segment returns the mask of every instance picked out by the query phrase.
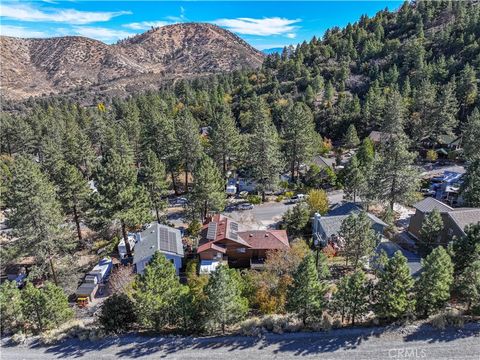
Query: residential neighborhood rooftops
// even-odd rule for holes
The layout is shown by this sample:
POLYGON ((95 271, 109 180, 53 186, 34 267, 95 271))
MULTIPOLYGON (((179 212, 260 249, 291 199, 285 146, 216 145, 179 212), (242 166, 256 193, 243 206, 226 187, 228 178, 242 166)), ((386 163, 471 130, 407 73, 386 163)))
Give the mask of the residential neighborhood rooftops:
POLYGON ((422 212, 425 213, 431 212, 432 210, 436 209, 440 212, 449 212, 454 210, 454 209, 440 201, 435 199, 436 198, 428 197, 414 204, 413 207, 422 212))
MULTIPOLYGON (((362 206, 356 203, 350 202, 343 202, 336 204, 331 208, 327 214, 328 217, 339 216, 347 216, 353 213, 357 213, 357 214, 363 210, 362 206)), ((387 226, 388 225, 375 215, 371 213, 367 212, 367 216, 375 223, 379 224, 383 226, 387 226)))
POLYGON ((227 239, 238 243, 248 247, 249 245, 243 239, 238 236, 238 232, 244 230, 248 230, 248 228, 242 225, 223 215, 215 214, 208 222, 203 225, 202 232, 202 238, 207 241, 218 241, 223 239, 227 239))
POLYGON ((214 250, 222 253, 226 253, 226 248, 217 245, 212 241, 211 241, 202 245, 197 248, 197 253, 199 253, 210 250, 214 250))
POLYGON ((154 222, 145 230, 139 234, 139 240, 135 247, 134 259, 133 262, 136 263, 152 255, 156 251, 184 256, 184 252, 180 230, 154 222))

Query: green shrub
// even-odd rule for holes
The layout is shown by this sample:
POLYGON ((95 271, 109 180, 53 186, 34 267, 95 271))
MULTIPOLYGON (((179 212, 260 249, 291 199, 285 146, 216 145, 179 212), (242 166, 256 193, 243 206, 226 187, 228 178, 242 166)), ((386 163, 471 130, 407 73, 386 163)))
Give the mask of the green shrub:
POLYGON ((136 321, 136 315, 134 311, 134 303, 124 294, 114 294, 104 302, 99 319, 100 323, 106 332, 111 332, 118 333, 129 330, 136 321))
POLYGON ((295 192, 290 191, 286 191, 288 192, 284 192, 286 193, 284 194, 286 198, 290 198, 293 197, 294 193, 295 192))
POLYGON ((280 195, 276 197, 276 202, 282 202, 285 198, 285 196, 281 195, 280 195))
POLYGON ((262 199, 261 196, 257 195, 249 195, 246 200, 252 204, 257 205, 262 203, 262 199))

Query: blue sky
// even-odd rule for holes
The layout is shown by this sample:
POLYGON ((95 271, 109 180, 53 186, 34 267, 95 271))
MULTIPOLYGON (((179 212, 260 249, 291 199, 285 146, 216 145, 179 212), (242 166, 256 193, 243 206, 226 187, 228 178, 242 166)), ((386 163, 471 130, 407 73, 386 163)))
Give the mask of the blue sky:
POLYGON ((310 40, 314 35, 322 36, 325 30, 333 26, 344 26, 350 22, 355 22, 363 14, 373 15, 378 11, 387 7, 391 10, 395 10, 401 5, 401 1, 322 1, 318 2, 280 1, 252 1, 248 2, 232 1, 181 1, 59 1, 55 0, 35 1, 16 1, 0 0, 0 31, 2 35, 25 37, 45 37, 69 35, 78 35, 90 37, 109 43, 113 43, 120 39, 148 30, 152 26, 161 26, 181 22, 207 22, 216 24, 234 32, 258 49, 274 48, 310 40))

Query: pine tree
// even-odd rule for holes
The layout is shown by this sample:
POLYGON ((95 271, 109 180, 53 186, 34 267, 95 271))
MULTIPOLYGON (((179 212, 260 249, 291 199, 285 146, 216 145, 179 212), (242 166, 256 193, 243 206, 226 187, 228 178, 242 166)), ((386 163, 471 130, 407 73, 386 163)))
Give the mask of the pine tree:
POLYGON ((457 91, 457 95, 459 98, 461 105, 462 105, 461 110, 462 115, 465 116, 469 108, 474 105, 477 99, 478 95, 478 90, 476 74, 475 69, 467 63, 462 71, 458 80, 457 91))
POLYGON ((369 259, 373 254, 376 241, 376 236, 374 231, 371 227, 371 222, 366 213, 363 211, 357 214, 352 214, 343 220, 341 226, 340 235, 343 239, 344 245, 343 249, 346 261, 351 263, 355 269, 359 268, 363 259, 369 259))
POLYGON ((422 262, 422 271, 415 285, 416 299, 416 309, 419 314, 426 317, 443 308, 450 297, 450 290, 453 283, 453 264, 450 257, 445 249, 441 245, 432 251, 422 262))
POLYGON ((229 110, 222 110, 216 117, 209 135, 212 145, 212 153, 213 157, 219 166, 221 166, 223 178, 226 179, 230 164, 233 158, 238 157, 239 154, 241 137, 235 123, 235 121, 229 110))
POLYGON ((193 217, 195 218, 200 217, 203 221, 210 212, 219 212, 223 210, 226 202, 226 196, 225 192, 224 181, 218 168, 211 158, 205 155, 199 163, 197 168, 194 173, 194 183, 191 195, 190 196, 190 205, 193 217))
POLYGON ((155 210, 157 222, 161 223, 160 211, 164 210, 166 206, 165 201, 161 198, 168 194, 168 186, 166 178, 165 167, 152 150, 147 150, 143 156, 144 159, 139 170, 139 181, 145 188, 149 195, 150 200, 155 210))
POLYGON ((80 241, 82 240, 82 236, 80 223, 86 208, 86 204, 90 191, 88 183, 84 178, 78 168, 63 161, 56 162, 56 168, 54 180, 58 186, 58 197, 62 204, 64 211, 68 214, 72 214, 75 224, 77 232, 77 236, 80 241))
POLYGON ((359 163, 359 165, 362 169, 362 173, 365 174, 369 173, 374 160, 375 155, 375 151, 373 141, 367 136, 362 142, 356 154, 356 157, 359 163))
POLYGON ((125 242, 128 256, 132 255, 128 239, 127 227, 137 226, 145 223, 151 220, 150 202, 145 190, 137 184, 137 174, 131 157, 127 156, 122 156, 110 150, 103 160, 96 174, 96 183, 98 192, 95 195, 96 213, 108 221, 119 220, 121 227, 122 235, 125 242))
POLYGON ((304 234, 305 230, 310 219, 311 213, 309 207, 304 203, 299 203, 292 208, 287 210, 283 215, 282 220, 283 226, 291 236, 298 235, 300 236, 304 234))
POLYGON ((411 313, 414 308, 414 302, 412 294, 414 284, 414 280, 410 274, 410 270, 408 266, 407 260, 400 251, 396 251, 394 256, 387 260, 386 264, 380 271, 378 275, 379 279, 376 285, 375 290, 376 297, 375 312, 378 317, 390 320, 395 320, 403 317, 411 313))
POLYGON ((146 106, 146 108, 141 112, 141 116, 144 120, 142 140, 142 147, 143 151, 151 150, 156 154, 157 158, 165 164, 166 170, 170 175, 175 193, 178 193, 177 185, 175 180, 180 161, 179 158, 179 144, 177 140, 173 118, 165 115, 151 105, 146 106))
POLYGON ((468 265, 480 259, 480 224, 471 224, 464 229, 466 235, 459 238, 455 238, 452 245, 454 265, 455 265, 455 272, 457 275, 463 272, 468 265))
POLYGON ((188 174, 192 173, 198 160, 201 158, 203 150, 200 142, 199 129, 197 122, 192 115, 187 109, 183 109, 177 114, 175 123, 177 144, 179 144, 179 155, 180 163, 183 168, 185 175, 185 191, 188 192, 188 174))
POLYGON ((261 99, 257 99, 254 105, 253 114, 254 123, 253 128, 253 132, 250 137, 248 146, 249 162, 252 177, 257 183, 257 188, 262 194, 262 199, 265 200, 265 192, 274 188, 278 181, 279 175, 282 168, 282 162, 279 147, 278 134, 271 120, 265 105, 261 99))
POLYGON ((292 182, 296 178, 295 173, 298 177, 298 171, 301 164, 311 159, 314 149, 312 140, 315 136, 315 127, 312 112, 305 104, 298 102, 288 109, 283 118, 282 127, 283 150, 290 167, 291 176, 292 182))
POLYGON ((437 140, 440 135, 448 134, 449 135, 453 133, 457 126, 458 122, 457 116, 458 110, 458 104, 455 95, 455 84, 452 81, 444 86, 440 92, 434 120, 430 125, 429 135, 437 140))
POLYGON ((429 81, 424 78, 419 87, 415 92, 413 99, 412 128, 412 135, 416 142, 433 132, 435 135, 437 130, 434 125, 435 125, 437 119, 436 108, 436 87, 429 81))
POLYGON ((461 190, 462 195, 466 204, 471 207, 480 207, 480 157, 469 164, 468 165, 465 173, 461 190))
POLYGON ((25 255, 30 255, 35 257, 37 269, 32 272, 32 276, 41 276, 49 274, 46 268, 50 268, 50 274, 55 283, 58 283, 56 270, 54 265, 55 261, 74 247, 70 231, 64 225, 64 217, 53 186, 41 172, 39 166, 27 157, 17 157, 14 164, 13 177, 8 199, 8 205, 12 210, 9 220, 18 239, 14 245, 25 255))
POLYGON ((468 265, 462 273, 459 278, 459 284, 458 286, 461 298, 467 303, 467 310, 471 309, 472 305, 476 306, 480 305, 480 260, 476 260, 468 265))
POLYGON ((418 174, 416 169, 413 164, 415 158, 415 154, 408 151, 406 140, 403 136, 393 136, 383 143, 377 157, 374 162, 373 170, 368 182, 368 195, 370 199, 378 200, 387 202, 392 210, 395 203, 405 203, 412 199, 418 187, 418 174))
POLYGON ((381 126, 381 130, 383 133, 385 138, 380 140, 385 141, 389 139, 393 136, 399 136, 404 133, 404 129, 406 113, 405 105, 402 97, 399 92, 395 90, 388 98, 384 110, 382 121, 380 122, 381 126))
POLYGON ((47 281, 42 289, 37 288, 28 282, 22 292, 22 310, 25 321, 31 323, 35 329, 41 332, 45 330, 57 327, 67 320, 73 317, 74 313, 68 303, 67 297, 61 288, 47 281))
POLYGON ((346 147, 350 149, 357 147, 360 143, 355 126, 351 123, 348 128, 343 141, 346 147))
POLYGON ((205 303, 207 321, 214 328, 220 326, 222 333, 225 333, 226 326, 233 324, 242 319, 245 315, 248 309, 248 302, 246 298, 241 295, 241 288, 238 276, 234 275, 235 270, 229 268, 221 264, 211 275, 205 289, 206 298, 205 303))
POLYGON ((364 272, 360 270, 352 274, 342 278, 338 286, 337 291, 333 296, 332 305, 335 310, 341 314, 342 322, 346 319, 351 321, 353 326, 357 320, 363 317, 368 311, 370 303, 369 298, 370 290, 370 286, 368 283, 364 272))
POLYGON ((475 108, 472 113, 467 119, 463 132, 462 141, 465 159, 472 161, 480 158, 479 144, 480 134, 480 112, 478 108, 475 108))
POLYGON ((325 285, 319 281, 319 279, 314 257, 309 253, 302 261, 293 275, 293 282, 288 291, 287 304, 287 309, 298 316, 302 321, 304 325, 310 322, 320 318, 324 307, 324 302, 323 297, 325 293, 325 285))
POLYGON ((0 285, 0 311, 1 315, 0 320, 0 332, 2 335, 6 334, 13 333, 20 329, 23 324, 23 318, 21 292, 16 281, 8 281, 8 280, 0 285))
POLYGON ((344 175, 344 189, 346 198, 354 201, 352 202, 357 202, 357 197, 367 188, 366 179, 360 166, 357 156, 353 156, 345 168, 344 175))
POLYGON ((423 220, 420 231, 421 247, 425 254, 429 254, 439 243, 439 238, 442 231, 444 227, 444 224, 440 213, 437 209, 433 209, 432 212, 428 213, 423 220))
POLYGON ((158 331, 162 330, 165 326, 175 324, 177 307, 183 288, 179 281, 176 271, 172 263, 161 253, 157 251, 154 254, 149 263, 145 268, 143 274, 138 276, 133 286, 133 292, 132 296, 134 300, 139 323, 147 327, 151 327, 158 331))

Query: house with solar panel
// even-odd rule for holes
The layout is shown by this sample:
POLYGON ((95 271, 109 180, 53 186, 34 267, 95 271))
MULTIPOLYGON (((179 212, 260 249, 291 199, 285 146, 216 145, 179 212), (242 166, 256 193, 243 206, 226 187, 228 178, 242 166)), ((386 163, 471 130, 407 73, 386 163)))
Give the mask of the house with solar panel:
POLYGON ((154 222, 153 221, 148 228, 141 232, 136 234, 136 242, 133 260, 134 265, 137 273, 143 274, 145 267, 149 262, 156 251, 164 254, 167 259, 170 260, 175 267, 177 274, 182 266, 182 262, 184 257, 184 250, 182 240, 182 236, 180 230, 154 222))
POLYGON ((220 264, 224 263, 233 268, 243 268, 262 269, 269 252, 270 251, 290 249, 286 230, 254 230, 223 215, 216 214, 205 222, 202 228, 197 254, 200 259, 200 274, 207 274, 215 270, 220 264))

